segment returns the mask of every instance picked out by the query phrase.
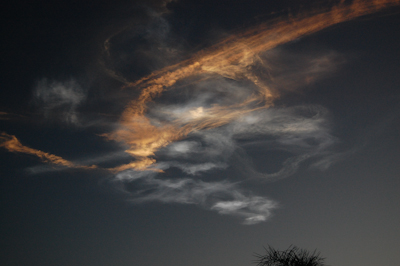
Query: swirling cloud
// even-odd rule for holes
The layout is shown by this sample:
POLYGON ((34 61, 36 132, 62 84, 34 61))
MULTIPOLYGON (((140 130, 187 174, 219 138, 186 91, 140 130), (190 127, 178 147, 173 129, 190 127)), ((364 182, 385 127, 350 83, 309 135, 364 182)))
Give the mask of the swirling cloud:
MULTIPOLYGON (((105 139, 117 142, 127 155, 113 167, 102 167, 83 163, 78 164, 54 155, 22 145, 15 137, 2 132, 0 146, 10 151, 36 155, 44 162, 66 167, 104 170, 112 175, 112 181, 120 190, 129 195, 132 202, 139 203, 154 201, 168 203, 195 204, 218 213, 242 217, 246 225, 266 221, 278 204, 270 199, 240 188, 240 181, 226 180, 207 181, 207 175, 230 168, 236 169, 242 175, 241 180, 258 179, 271 181, 286 177, 294 173, 304 161, 313 160, 312 167, 325 169, 338 158, 331 149, 338 140, 332 135, 328 109, 318 105, 275 106, 276 101, 286 94, 302 88, 332 72, 344 59, 332 50, 305 54, 288 54, 279 46, 336 24, 378 11, 384 8, 400 4, 400 0, 356 0, 349 3, 342 1, 334 7, 318 10, 287 19, 276 19, 235 34, 208 48, 197 52, 187 59, 160 69, 133 82, 122 76, 112 69, 107 69, 107 73, 125 84, 123 89, 139 91, 127 104, 111 131, 101 134, 105 139), (274 171, 263 172, 257 169, 250 154, 260 154, 271 151, 285 152, 285 157, 274 171), (126 157, 132 158, 127 163, 126 157)), ((76 81, 63 82, 50 82, 44 79, 38 83, 35 95, 46 114, 57 113, 66 122, 78 125, 77 107, 84 103, 86 96, 76 81)), ((159 55, 168 54, 168 63, 180 48, 161 45, 162 50, 159 55)), ((114 38, 125 33, 121 31, 106 40, 104 55, 109 56, 112 51, 114 38)), ((153 17, 163 25, 163 36, 168 34, 167 22, 160 13, 153 17)), ((104 155, 86 162, 94 163, 115 160, 114 156, 104 155)))

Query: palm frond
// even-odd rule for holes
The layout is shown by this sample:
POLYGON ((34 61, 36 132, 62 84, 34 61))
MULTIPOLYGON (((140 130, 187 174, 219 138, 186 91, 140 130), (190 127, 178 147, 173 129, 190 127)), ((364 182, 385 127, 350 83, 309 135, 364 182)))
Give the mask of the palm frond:
POLYGON ((253 262, 258 266, 324 266, 325 258, 321 257, 319 252, 315 251, 311 252, 303 249, 301 249, 295 246, 291 246, 287 249, 283 251, 276 250, 270 246, 264 250, 267 254, 263 255, 255 253, 254 255, 256 258, 253 262))

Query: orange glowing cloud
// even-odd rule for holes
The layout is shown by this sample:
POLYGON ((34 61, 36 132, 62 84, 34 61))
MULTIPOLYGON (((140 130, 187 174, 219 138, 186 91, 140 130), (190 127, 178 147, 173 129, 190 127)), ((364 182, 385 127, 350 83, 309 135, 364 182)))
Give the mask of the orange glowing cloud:
MULTIPOLYGON (((129 83, 124 87, 129 88, 142 89, 139 97, 128 104, 120 119, 120 128, 113 132, 105 135, 109 140, 114 140, 124 143, 130 147, 125 151, 141 162, 146 162, 146 167, 156 160, 148 160, 157 150, 185 137, 190 133, 195 131, 223 126, 248 113, 263 108, 269 108, 280 94, 263 83, 262 79, 253 74, 250 67, 257 61, 258 54, 272 49, 278 46, 306 35, 314 33, 330 26, 381 10, 381 9, 400 4, 399 0, 355 0, 350 4, 345 4, 343 0, 336 6, 332 8, 286 19, 278 19, 271 22, 262 24, 240 33, 233 35, 214 46, 199 52, 190 59, 155 72, 135 82, 129 83), (146 117, 147 104, 160 95, 167 89, 171 89, 177 82, 188 78, 207 74, 216 75, 235 80, 243 80, 253 83, 257 91, 241 102, 228 106, 199 107, 186 113, 171 122, 153 121, 146 117)), ((133 163, 129 166, 138 170, 143 170, 143 163, 137 164, 133 163)))
MULTIPOLYGON (((400 0, 355 0, 349 5, 342 0, 339 4, 331 8, 312 12, 285 19, 277 19, 251 28, 240 33, 234 34, 217 44, 196 53, 189 59, 154 72, 134 82, 127 83, 124 78, 118 78, 126 83, 125 88, 133 88, 140 91, 140 95, 127 105, 120 118, 118 127, 115 131, 103 135, 106 139, 118 141, 127 147, 126 152, 136 159, 130 163, 107 169, 114 172, 130 169, 143 170, 152 170, 152 166, 156 161, 154 157, 157 151, 173 142, 184 138, 193 132, 219 127, 230 123, 234 120, 254 111, 271 107, 275 99, 279 98, 279 92, 268 86, 263 78, 254 73, 251 68, 259 59, 259 54, 296 39, 319 31, 333 25, 382 10, 382 9, 400 4, 400 0), (254 88, 253 92, 238 102, 222 105, 215 104, 211 106, 197 106, 190 110, 176 115, 172 119, 158 120, 151 119, 148 115, 148 104, 158 97, 167 89, 174 89, 178 82, 200 76, 211 78, 217 76, 234 80, 240 80, 248 82, 254 88)), ((0 146, 11 152, 25 153, 37 156, 44 162, 75 168, 91 169, 97 166, 80 166, 58 156, 51 154, 22 145, 15 136, 1 133, 0 138, 0 146)), ((110 39, 107 39, 105 46, 108 51, 110 39)), ((112 76, 119 77, 111 69, 112 76)), ((0 111, 0 117, 8 114, 0 111)), ((314 77, 307 77, 310 82, 314 77)))
POLYGON ((93 169, 97 166, 85 166, 77 165, 69 161, 62 158, 62 157, 51 154, 38 150, 22 145, 18 139, 14 136, 3 132, 0 135, 0 146, 6 149, 11 152, 23 153, 36 156, 40 158, 44 162, 67 167, 72 168, 93 169))

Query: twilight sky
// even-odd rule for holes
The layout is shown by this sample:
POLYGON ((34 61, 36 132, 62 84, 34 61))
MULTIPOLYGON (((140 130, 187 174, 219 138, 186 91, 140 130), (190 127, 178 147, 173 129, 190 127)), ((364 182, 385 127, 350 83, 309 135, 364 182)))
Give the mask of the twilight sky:
POLYGON ((44 1, 7 3, 1 12, 4 22, 0 108, 1 265, 155 265, 234 266, 251 265, 254 252, 261 253, 266 245, 284 249, 293 244, 310 250, 319 249, 329 265, 354 266, 397 265, 400 260, 400 195, 400 87, 400 0, 309 1, 225 0, 121 1, 44 1))

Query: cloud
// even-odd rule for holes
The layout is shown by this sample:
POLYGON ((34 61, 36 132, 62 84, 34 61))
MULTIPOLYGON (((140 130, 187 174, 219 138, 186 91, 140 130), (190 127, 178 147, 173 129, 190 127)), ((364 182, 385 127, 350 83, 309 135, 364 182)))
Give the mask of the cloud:
POLYGON ((240 217, 244 219, 244 224, 254 224, 265 221, 271 216, 271 211, 279 206, 277 203, 264 197, 255 196, 250 193, 246 193, 237 187, 234 183, 226 181, 214 182, 206 182, 189 178, 173 178, 175 179, 156 178, 154 172, 138 172, 134 170, 129 170, 116 175, 114 182, 119 189, 130 196, 130 201, 134 203, 157 202, 168 203, 191 204, 198 205, 207 209, 216 211, 221 214, 240 217), (130 191, 129 187, 133 187, 130 191))
POLYGON ((79 125, 79 119, 77 109, 86 99, 86 94, 76 80, 72 79, 64 82, 54 81, 50 81, 44 78, 38 82, 34 92, 35 102, 44 113, 45 117, 60 120, 65 123, 79 125))
POLYGON ((52 164, 69 168, 73 168, 92 169, 96 168, 96 166, 87 166, 79 165, 75 164, 70 161, 66 160, 59 156, 54 155, 43 151, 31 148, 21 144, 19 140, 15 136, 2 132, 0 135, 0 146, 6 149, 11 152, 25 153, 26 154, 33 155, 39 157, 41 161, 52 164))
POLYGON ((180 169, 185 173, 189 175, 195 175, 199 173, 205 172, 216 169, 222 169, 227 168, 228 164, 218 163, 209 162, 203 163, 193 164, 174 162, 169 162, 166 164, 168 164, 173 167, 176 167, 180 169))
POLYGON ((24 115, 13 113, 8 112, 0 111, 0 120, 11 120, 9 121, 21 120, 25 118, 28 118, 24 115))
MULTIPOLYGON (((332 65, 331 55, 315 57, 301 66, 306 68, 293 76, 289 71, 275 79, 266 80, 257 68, 265 65, 259 54, 271 50, 279 45, 286 43, 302 36, 316 32, 332 25, 374 12, 388 5, 397 4, 399 1, 382 1, 372 3, 368 1, 358 1, 349 5, 342 3, 331 9, 297 17, 290 20, 278 20, 271 23, 266 23, 229 37, 220 43, 206 50, 196 53, 192 57, 177 64, 166 67, 127 85, 127 89, 131 88, 140 89, 141 93, 138 97, 130 102, 121 116, 119 128, 113 132, 105 135, 109 140, 114 140, 129 145, 127 152, 140 161, 143 157, 154 156, 157 151, 176 141, 181 140, 196 132, 224 126, 239 118, 257 110, 270 108, 275 100, 280 97, 282 87, 297 84, 300 76, 307 83, 317 77, 322 73, 330 71, 332 65), (175 116, 175 120, 165 119, 150 103, 162 94, 183 86, 188 82, 198 84, 202 79, 224 82, 228 79, 242 82, 239 90, 243 92, 239 100, 233 102, 228 100, 236 100, 234 94, 223 90, 218 96, 229 101, 217 101, 215 96, 200 107, 194 100, 188 105, 180 106, 171 112, 167 112, 164 116, 171 114, 175 116), (157 117, 150 117, 146 115, 154 109, 157 117), (195 105, 193 109, 189 109, 190 104, 195 105)), ((290 125, 297 128, 286 128, 286 131, 301 130, 300 125, 290 125)), ((217 95, 217 93, 204 93, 203 99, 210 99, 207 95, 217 95)), ((194 91, 202 86, 194 86, 194 91)), ((197 102, 201 103, 202 99, 198 97, 197 102)), ((231 85, 226 88, 235 87, 231 85)), ((218 85, 212 87, 218 88, 218 85)))
POLYGON ((0 120, 9 120, 10 118, 9 119, 10 114, 6 112, 0 112, 0 120))
MULTIPOLYGON (((263 109, 244 115, 226 126, 197 132, 189 135, 190 141, 185 140, 172 143, 157 153, 160 162, 172 158, 191 162, 191 167, 197 166, 201 169, 204 165, 225 168, 229 165, 234 165, 246 173, 247 178, 261 178, 267 180, 274 180, 286 177, 294 173, 302 162, 308 159, 317 157, 320 159, 326 156, 332 156, 329 151, 330 147, 337 143, 337 139, 330 133, 329 112, 321 106, 295 106, 295 107, 263 109), (266 151, 285 151, 289 154, 277 172, 269 173, 259 173, 252 165, 251 157, 247 156, 245 150, 250 148, 260 154, 266 151)), ((189 173, 185 168, 180 168, 189 173)))
MULTIPOLYGON (((155 1, 161 9, 150 13, 148 24, 136 27, 136 31, 121 30, 105 41, 105 66, 112 68, 105 70, 124 83, 123 89, 130 99, 116 99, 115 106, 127 103, 118 120, 113 125, 111 130, 101 135, 108 141, 114 141, 118 147, 124 150, 130 160, 123 156, 116 161, 114 156, 103 156, 81 160, 79 164, 45 152, 24 146, 13 136, 1 133, 1 146, 12 152, 19 152, 38 156, 43 162, 83 169, 103 169, 110 176, 114 185, 129 196, 129 200, 135 203, 154 202, 188 204, 194 204, 221 214, 241 217, 245 224, 253 224, 267 220, 278 203, 240 188, 242 182, 250 179, 273 181, 287 177, 295 173, 302 164, 309 162, 311 167, 325 170, 342 156, 332 149, 338 141, 332 133, 329 110, 319 105, 303 105, 291 106, 280 104, 289 93, 300 90, 332 73, 345 59, 334 51, 310 51, 299 54, 284 49, 279 46, 333 25, 375 12, 388 6, 400 4, 398 0, 366 1, 341 2, 336 6, 293 17, 273 20, 231 35, 215 45, 196 52, 182 59, 187 52, 173 33, 164 14, 167 1, 155 1), (260 169, 258 160, 267 152, 284 152, 283 160, 275 163, 275 169, 260 169), (226 169, 240 176, 240 182, 216 177, 216 173, 226 169), (113 167, 85 166, 90 163, 113 163, 113 167), (133 77, 137 81, 129 82, 133 77)), ((47 117, 58 119, 69 124, 80 125, 78 110, 86 101, 86 94, 75 80, 61 82, 42 79, 35 89, 35 99, 47 117)))

